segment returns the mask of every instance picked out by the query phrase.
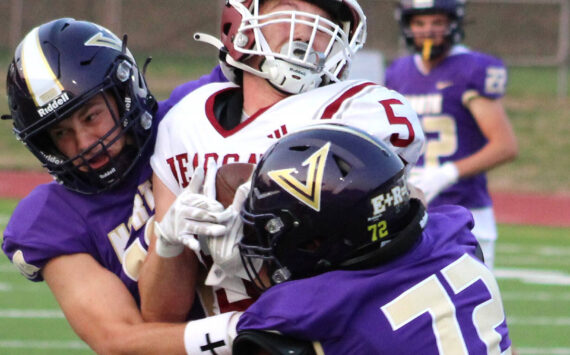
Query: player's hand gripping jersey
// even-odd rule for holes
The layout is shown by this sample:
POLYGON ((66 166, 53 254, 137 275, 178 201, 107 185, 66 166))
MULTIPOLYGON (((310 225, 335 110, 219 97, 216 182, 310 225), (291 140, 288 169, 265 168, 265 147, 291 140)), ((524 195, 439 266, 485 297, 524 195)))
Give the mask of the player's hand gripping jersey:
POLYGON ((259 111, 230 130, 224 129, 220 123, 224 118, 219 114, 231 105, 231 98, 242 90, 232 83, 212 84, 204 87, 187 96, 171 110, 160 125, 155 151, 151 161, 154 172, 169 189, 177 195, 187 186, 196 166, 206 166, 209 159, 215 160, 218 166, 234 162, 257 163, 262 153, 279 138, 307 124, 322 122, 337 122, 358 127, 387 142, 406 163, 415 164, 423 146, 424 136, 416 114, 404 97, 393 91, 369 82, 359 81, 347 81, 319 88, 306 93, 290 96, 271 106, 259 111))
MULTIPOLYGON (((487 141, 467 107, 469 100, 479 96, 494 99, 502 97, 505 93, 507 78, 507 71, 501 60, 488 55, 472 51, 461 45, 456 45, 451 52, 437 68, 426 74, 418 68, 416 55, 404 57, 395 61, 386 72, 386 85, 404 95, 409 101, 420 117, 426 136, 425 151, 417 163, 418 167, 435 168, 449 161, 456 161, 473 154, 482 148, 487 141)), ((457 204, 470 208, 478 208, 492 205, 484 173, 467 178, 461 179, 455 184, 444 190, 431 202, 430 206, 446 204, 457 204)))

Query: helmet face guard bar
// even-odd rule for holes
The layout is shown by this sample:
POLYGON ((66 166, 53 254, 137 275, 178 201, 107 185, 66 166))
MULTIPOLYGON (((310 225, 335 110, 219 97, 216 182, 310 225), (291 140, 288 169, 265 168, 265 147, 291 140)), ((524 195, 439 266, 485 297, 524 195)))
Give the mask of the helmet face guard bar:
MULTIPOLYGON (((195 39, 214 45, 220 50, 220 58, 223 63, 267 80, 277 89, 289 94, 295 94, 307 91, 317 87, 342 80, 348 76, 352 59, 356 52, 363 46, 366 36, 366 19, 358 3, 353 0, 336 1, 333 5, 327 2, 307 1, 328 11, 332 8, 343 9, 342 16, 332 15, 337 18, 337 23, 319 15, 303 11, 277 11, 265 14, 259 14, 261 0, 227 0, 222 16, 221 40, 214 41, 209 36, 202 34, 195 35, 195 39), (263 31, 271 26, 283 26, 289 25, 288 31, 289 39, 281 48, 270 48, 263 31), (310 37, 301 41, 294 36, 300 27, 309 28, 310 37), (262 57, 261 64, 249 62, 252 57, 262 57), (319 48, 314 48, 318 41, 319 48)), ((230 79, 239 84, 236 74, 230 72, 230 79)))
POLYGON ((238 36, 242 35, 245 36, 248 31, 253 31, 256 39, 254 49, 249 49, 240 47, 236 44, 235 49, 247 55, 263 55, 275 59, 280 59, 316 71, 323 70, 322 63, 315 63, 312 59, 314 53, 320 53, 324 58, 328 57, 331 53, 335 44, 339 47, 344 49, 344 51, 339 51, 345 60, 349 60, 355 53, 349 47, 348 36, 338 25, 331 21, 318 15, 303 12, 291 11, 280 11, 260 16, 254 19, 244 19, 238 32, 238 36), (280 24, 290 24, 288 49, 285 53, 273 51, 269 46, 262 32, 262 28, 280 24), (307 50, 303 53, 293 51, 293 46, 295 30, 300 26, 306 26, 312 28, 311 36, 307 44, 307 50), (330 38, 324 50, 318 51, 313 48, 315 39, 319 32, 330 38))
POLYGON ((241 259, 247 274, 250 279, 261 292, 274 285, 289 280, 292 276, 290 271, 278 261, 278 259, 274 254, 272 246, 272 240, 282 235, 290 229, 280 216, 273 213, 259 214, 255 214, 248 212, 245 206, 247 201, 242 208, 240 214, 244 226, 243 230, 244 236, 239 244, 241 259), (266 284, 265 280, 259 274, 265 272, 271 277, 270 284, 266 284))

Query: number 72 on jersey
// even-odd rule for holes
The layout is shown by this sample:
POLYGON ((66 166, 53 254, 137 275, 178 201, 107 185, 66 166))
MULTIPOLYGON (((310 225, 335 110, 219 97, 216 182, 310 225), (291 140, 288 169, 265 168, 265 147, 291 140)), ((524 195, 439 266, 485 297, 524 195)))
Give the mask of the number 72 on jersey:
MULTIPOLYGON (((439 353, 451 355, 468 354, 468 350, 457 319, 454 305, 449 295, 436 275, 433 274, 404 292, 381 308, 391 325, 394 332, 428 311, 432 319, 432 326, 437 343, 439 353)), ((511 354, 510 348, 503 352, 500 351, 501 335, 494 329, 505 321, 504 311, 497 283, 492 274, 484 265, 465 253, 464 255, 441 270, 443 277, 450 286, 454 293, 458 294, 481 279, 491 296, 491 298, 475 307, 471 318, 479 336, 487 348, 487 354, 511 354)))

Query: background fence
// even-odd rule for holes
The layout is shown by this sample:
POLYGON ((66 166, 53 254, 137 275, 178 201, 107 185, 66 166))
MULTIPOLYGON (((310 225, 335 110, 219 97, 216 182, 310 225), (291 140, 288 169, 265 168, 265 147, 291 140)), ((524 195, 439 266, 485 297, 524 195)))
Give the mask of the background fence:
MULTIPOLYGON (((51 19, 66 16, 98 22, 118 34, 129 33, 129 46, 138 53, 149 55, 169 53, 193 56, 211 56, 215 54, 215 49, 192 40, 192 34, 197 31, 218 34, 219 13, 225 1, 219 0, 167 0, 163 1, 145 0, 0 0, 0 23, 5 24, 0 32, 0 49, 11 50, 30 29, 51 19)), ((482 50, 501 57, 510 65, 525 66, 555 66, 559 68, 558 93, 566 97, 569 33, 569 0, 468 0, 466 22, 466 44, 475 49, 482 50)), ((403 53, 404 48, 399 35, 399 28, 394 18, 395 0, 358 0, 368 16, 369 34, 367 44, 368 49, 381 51, 388 61, 403 53)))

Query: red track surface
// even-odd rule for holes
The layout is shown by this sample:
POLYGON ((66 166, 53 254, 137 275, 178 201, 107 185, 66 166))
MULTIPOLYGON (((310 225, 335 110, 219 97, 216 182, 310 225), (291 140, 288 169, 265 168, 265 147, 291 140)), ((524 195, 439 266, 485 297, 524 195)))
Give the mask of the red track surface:
MULTIPOLYGON (((499 223, 512 224, 538 225, 570 227, 570 195, 560 196, 545 195, 509 192, 500 192, 496 191, 491 194, 494 200, 496 217, 499 223)), ((29 172, 0 171, 0 197, 20 199, 26 195, 38 184, 52 181, 51 176, 45 173, 29 172)))

